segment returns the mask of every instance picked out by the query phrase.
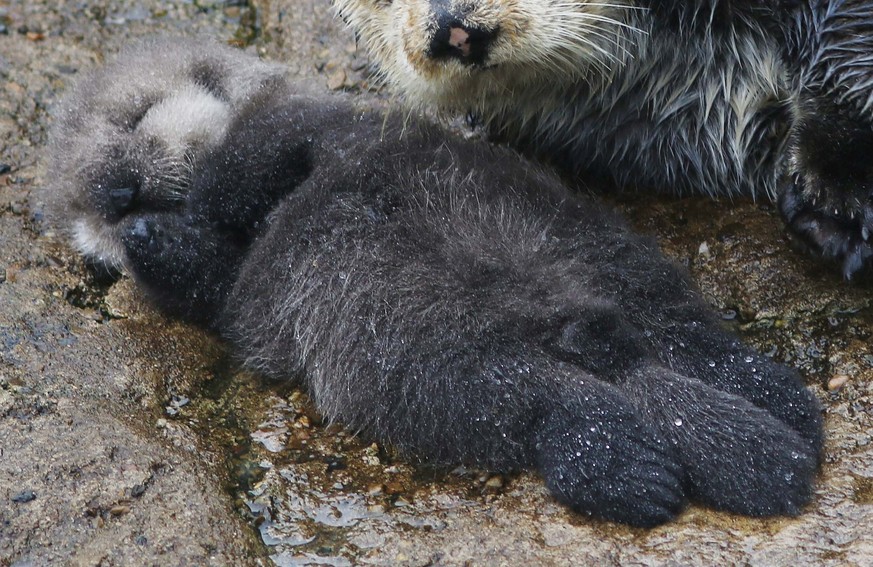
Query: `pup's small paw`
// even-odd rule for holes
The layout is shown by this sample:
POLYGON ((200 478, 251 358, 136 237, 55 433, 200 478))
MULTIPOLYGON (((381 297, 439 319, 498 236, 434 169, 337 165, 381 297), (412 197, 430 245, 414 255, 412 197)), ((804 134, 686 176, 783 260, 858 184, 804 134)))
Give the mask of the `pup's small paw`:
POLYGON ((154 217, 139 217, 131 219, 127 229, 122 233, 122 239, 128 259, 135 262, 161 254, 167 247, 172 245, 173 240, 154 217))
POLYGON ((140 283, 159 285, 170 289, 179 283, 175 280, 191 278, 211 260, 210 253, 215 244, 204 238, 207 233, 202 227, 191 223, 188 218, 172 213, 159 213, 127 217, 121 226, 121 238, 126 258, 126 265, 140 283))

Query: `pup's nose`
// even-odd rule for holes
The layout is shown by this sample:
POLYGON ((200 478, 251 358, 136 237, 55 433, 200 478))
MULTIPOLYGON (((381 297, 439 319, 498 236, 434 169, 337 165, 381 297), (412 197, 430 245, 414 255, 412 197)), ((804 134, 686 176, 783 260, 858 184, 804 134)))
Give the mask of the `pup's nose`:
POLYGON ((459 16, 447 9, 445 5, 438 5, 434 7, 436 19, 436 27, 429 47, 428 54, 432 59, 456 58, 466 63, 477 65, 483 64, 487 58, 489 49, 497 35, 497 30, 465 25, 459 16))
POLYGON ((110 189, 108 193, 110 202, 115 212, 119 215, 123 215, 133 208, 134 202, 138 193, 138 188, 134 186, 110 189))

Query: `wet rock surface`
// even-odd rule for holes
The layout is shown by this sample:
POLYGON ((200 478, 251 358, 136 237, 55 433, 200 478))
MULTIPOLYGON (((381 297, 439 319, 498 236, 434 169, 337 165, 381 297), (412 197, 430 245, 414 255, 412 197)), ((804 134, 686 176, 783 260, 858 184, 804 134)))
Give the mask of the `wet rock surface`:
POLYGON ((244 44, 291 66, 291 73, 316 77, 326 88, 347 90, 382 103, 391 96, 378 91, 369 77, 366 58, 330 13, 326 0, 259 0, 251 5, 201 0, 177 3, 155 1, 39 2, 0 3, 0 565, 310 565, 477 565, 562 564, 631 565, 735 564, 772 565, 870 565, 873 554, 873 377, 871 283, 847 285, 834 273, 792 251, 773 208, 767 204, 622 197, 616 201, 642 230, 657 234, 666 252, 688 267, 704 293, 729 324, 763 352, 800 368, 826 408, 827 452, 815 503, 797 519, 752 520, 692 507, 674 523, 647 532, 593 521, 573 514, 554 503, 535 474, 503 475, 470 469, 434 470, 399 459, 387 448, 323 422, 301 391, 237 371, 220 343, 200 330, 166 319, 149 308, 129 278, 105 282, 91 273, 41 218, 39 191, 46 175, 42 155, 50 107, 70 81, 137 37, 154 33, 205 34, 244 44))

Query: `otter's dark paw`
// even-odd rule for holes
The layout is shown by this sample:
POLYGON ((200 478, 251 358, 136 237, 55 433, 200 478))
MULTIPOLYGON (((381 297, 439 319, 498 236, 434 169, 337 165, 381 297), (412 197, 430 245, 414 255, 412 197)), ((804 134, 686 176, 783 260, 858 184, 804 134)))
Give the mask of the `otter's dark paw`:
POLYGON ((244 252, 225 236, 193 222, 186 216, 165 213, 128 218, 122 236, 127 265, 137 282, 143 285, 158 305, 170 313, 198 323, 210 325, 220 313, 225 299, 231 288, 244 252))
POLYGON ((202 254, 198 248, 204 240, 196 229, 186 224, 181 216, 166 214, 153 214, 129 218, 121 235, 128 267, 136 280, 148 288, 165 289, 173 289, 195 276, 201 262, 197 260, 202 254))
POLYGON ((812 254, 838 263, 843 276, 848 279, 869 269, 873 263, 873 241, 869 238, 873 229, 873 194, 852 199, 850 203, 834 203, 820 188, 810 190, 805 177, 796 173, 790 180, 785 182, 778 197, 779 210, 794 240, 812 254))
POLYGON ((168 239, 164 230, 153 217, 138 217, 131 220, 129 228, 122 237, 128 258, 135 266, 146 264, 153 258, 172 245, 172 238, 168 239))
POLYGON ((837 94, 823 88, 810 88, 804 90, 796 106, 796 115, 786 159, 786 171, 778 197, 780 211, 795 239, 816 255, 840 263, 844 277, 848 279, 872 267, 873 247, 869 236, 873 230, 873 123, 870 116, 863 112, 850 100, 840 101, 837 94))
POLYGON ((683 471, 671 446, 653 430, 629 413, 611 416, 610 421, 598 421, 579 416, 552 415, 539 433, 537 444, 537 463, 547 486, 557 499, 578 512, 639 527, 651 527, 670 521, 683 509, 686 501, 682 486, 683 471))

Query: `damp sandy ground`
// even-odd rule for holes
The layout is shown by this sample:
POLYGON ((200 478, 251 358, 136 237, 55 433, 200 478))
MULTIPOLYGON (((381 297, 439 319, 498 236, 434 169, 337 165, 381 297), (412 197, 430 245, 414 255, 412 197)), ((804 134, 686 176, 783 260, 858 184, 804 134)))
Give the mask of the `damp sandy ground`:
POLYGON ((640 228, 658 235, 666 252, 688 267, 716 310, 761 351, 800 367, 827 410, 827 456, 814 504, 797 519, 752 520, 692 507, 675 522, 648 532, 593 521, 570 513, 552 501, 535 475, 500 475, 473 469, 434 470, 397 459, 390 450, 323 423, 300 391, 238 372, 220 343, 197 329, 168 320, 150 309, 130 280, 101 281, 84 268, 60 237, 43 224, 37 190, 46 180, 42 153, 51 105, 71 81, 135 38, 153 33, 204 34, 251 45, 265 56, 287 62, 293 74, 313 76, 327 87, 385 101, 368 78, 367 59, 331 17, 325 0, 258 1, 255 7, 218 2, 48 1, 0 2, 0 566, 84 565, 693 565, 873 565, 873 353, 869 347, 873 326, 873 284, 852 286, 791 250, 771 205, 663 199, 623 199, 618 202, 640 228))

